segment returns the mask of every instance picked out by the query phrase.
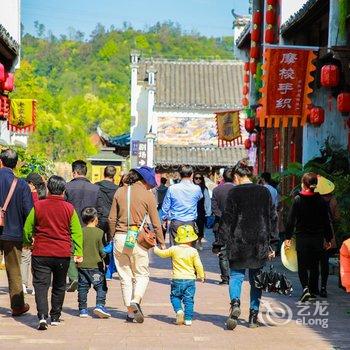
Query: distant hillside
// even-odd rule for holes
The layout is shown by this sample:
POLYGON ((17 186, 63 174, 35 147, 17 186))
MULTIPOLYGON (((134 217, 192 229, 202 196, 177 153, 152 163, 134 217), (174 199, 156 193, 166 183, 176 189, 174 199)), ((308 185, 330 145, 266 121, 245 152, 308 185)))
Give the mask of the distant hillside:
POLYGON ((233 41, 232 37, 218 38, 207 38, 194 33, 188 34, 182 32, 180 26, 170 23, 157 24, 146 31, 138 31, 126 26, 123 30, 107 29, 98 24, 88 40, 83 40, 83 35, 78 31, 71 32, 69 37, 63 36, 57 38, 52 35, 45 35, 42 30, 38 32, 38 38, 27 34, 22 39, 22 56, 21 67, 16 74, 16 91, 12 96, 34 98, 38 99, 38 119, 37 131, 30 138, 30 151, 45 154, 55 160, 70 160, 87 156, 95 151, 90 141, 89 135, 96 130, 96 126, 100 125, 105 132, 114 135, 127 131, 129 127, 129 101, 130 97, 129 84, 129 54, 132 49, 138 49, 146 56, 173 58, 178 57, 189 59, 209 58, 222 59, 233 59, 232 49, 233 41))

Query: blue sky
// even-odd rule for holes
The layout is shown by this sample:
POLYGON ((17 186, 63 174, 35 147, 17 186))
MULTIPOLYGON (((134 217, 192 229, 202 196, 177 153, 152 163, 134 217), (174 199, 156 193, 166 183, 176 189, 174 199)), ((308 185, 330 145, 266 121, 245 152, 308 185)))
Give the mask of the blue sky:
POLYGON ((72 27, 85 33, 87 38, 98 22, 108 27, 113 24, 116 28, 121 28, 124 21, 131 23, 134 28, 143 29, 154 24, 158 21, 170 20, 179 23, 184 30, 195 30, 206 36, 215 36, 232 35, 232 21, 231 8, 235 9, 237 13, 248 14, 248 0, 49 0, 22 0, 22 21, 25 32, 35 34, 34 23, 37 20, 45 25, 46 29, 50 30, 56 35, 68 33, 68 28, 72 27))

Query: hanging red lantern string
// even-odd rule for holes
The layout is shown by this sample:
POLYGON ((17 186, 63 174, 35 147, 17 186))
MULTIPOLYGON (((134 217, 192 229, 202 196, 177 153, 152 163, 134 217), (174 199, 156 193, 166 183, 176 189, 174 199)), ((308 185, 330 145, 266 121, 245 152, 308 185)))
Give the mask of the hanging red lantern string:
POLYGON ((274 1, 272 0, 267 2, 267 6, 265 14, 265 26, 266 24, 264 39, 265 43, 272 44, 276 42, 275 28, 276 24, 276 6, 277 1, 276 0, 274 1))
POLYGON ((252 143, 250 139, 249 138, 244 141, 244 145, 245 149, 249 150, 252 146, 252 143))
POLYGON ((276 17, 276 13, 273 7, 274 6, 269 5, 267 8, 266 14, 265 17, 266 23, 269 25, 274 25, 275 23, 276 17))
POLYGON ((259 47, 261 30, 262 19, 262 15, 260 11, 258 10, 253 13, 252 18, 252 22, 251 37, 250 58, 250 74, 255 75, 257 71, 257 60, 259 57, 260 51, 259 47))
POLYGON ((350 111, 350 92, 341 92, 337 97, 337 106, 338 110, 342 113, 349 113, 350 111))
POLYGON ((333 64, 327 64, 329 65, 324 65, 321 69, 321 77, 320 81, 322 86, 328 88, 335 87, 339 84, 340 78, 340 74, 338 66, 337 66, 333 64))
POLYGON ((315 126, 319 126, 323 124, 325 119, 325 112, 323 108, 322 107, 314 106, 310 109, 310 111, 309 120, 311 124, 315 126))
POLYGON ((0 62, 0 83, 4 82, 5 80, 5 68, 0 62))
POLYGON ((258 10, 253 13, 252 18, 253 25, 255 24, 259 26, 262 22, 262 19, 261 12, 258 10))
POLYGON ((249 74, 250 62, 245 62, 244 65, 244 71, 243 82, 244 82, 242 90, 243 96, 242 101, 242 105, 246 107, 247 106, 249 105, 249 101, 247 97, 247 96, 249 93, 249 84, 250 78, 249 74))

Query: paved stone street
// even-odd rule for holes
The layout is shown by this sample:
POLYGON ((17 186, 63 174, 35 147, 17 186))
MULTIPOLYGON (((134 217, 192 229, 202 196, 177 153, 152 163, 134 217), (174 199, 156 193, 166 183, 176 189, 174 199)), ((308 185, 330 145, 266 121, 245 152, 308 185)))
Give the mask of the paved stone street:
MULTIPOLYGON (((229 307, 228 287, 215 285, 219 278, 217 260, 212 254, 207 243, 201 255, 207 274, 206 284, 197 283, 197 289, 195 311, 195 319, 192 327, 174 325, 174 316, 169 300, 170 261, 161 259, 152 255, 151 259, 152 273, 151 281, 143 303, 143 309, 146 317, 144 324, 128 324, 124 322, 124 315, 119 283, 117 279, 110 282, 107 304, 112 314, 112 319, 103 320, 94 318, 83 319, 77 318, 77 294, 67 293, 62 317, 63 323, 58 327, 51 327, 45 332, 40 332, 35 329, 37 323, 34 297, 30 295, 26 298, 32 308, 27 315, 15 319, 10 316, 8 306, 7 284, 4 270, 0 272, 0 350, 15 349, 75 349, 187 349, 280 349, 350 349, 349 325, 350 317, 349 295, 338 289, 335 276, 330 276, 329 297, 329 307, 325 309, 318 303, 303 311, 295 305, 300 292, 296 274, 291 276, 296 290, 291 297, 264 295, 264 301, 269 303, 264 306, 261 321, 266 323, 257 329, 249 329, 246 322, 248 315, 248 285, 245 281, 242 311, 239 326, 233 331, 226 331, 224 325, 229 307), (304 315, 311 312, 311 316, 304 316, 304 325, 297 324, 297 319, 302 319, 304 315), (277 317, 270 317, 268 310, 271 306, 277 317), (292 320, 288 321, 288 307, 293 311, 292 320), (323 328, 319 323, 328 321, 328 328, 323 328), (280 301, 287 304, 281 306, 280 301), (313 317, 315 310, 317 315, 313 317)), ((94 306, 94 292, 90 291, 90 307, 94 306)))

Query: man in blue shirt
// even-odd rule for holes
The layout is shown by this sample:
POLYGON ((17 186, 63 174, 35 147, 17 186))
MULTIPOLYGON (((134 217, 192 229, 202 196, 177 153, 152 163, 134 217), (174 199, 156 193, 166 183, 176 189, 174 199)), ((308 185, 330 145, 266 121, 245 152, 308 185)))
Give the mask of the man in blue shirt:
POLYGON ((277 210, 279 197, 278 192, 274 186, 272 186, 273 182, 272 181, 271 174, 267 172, 265 172, 260 175, 260 182, 258 182, 268 189, 271 195, 272 201, 274 205, 276 210, 277 210))
POLYGON ((203 196, 200 186, 196 185, 192 182, 193 168, 187 165, 181 167, 180 174, 181 182, 170 186, 165 196, 162 207, 163 214, 162 219, 170 221, 170 225, 169 230, 172 238, 175 237, 178 227, 182 225, 190 225, 196 228, 195 221, 197 217, 197 203, 203 196))

